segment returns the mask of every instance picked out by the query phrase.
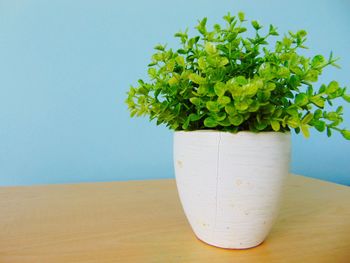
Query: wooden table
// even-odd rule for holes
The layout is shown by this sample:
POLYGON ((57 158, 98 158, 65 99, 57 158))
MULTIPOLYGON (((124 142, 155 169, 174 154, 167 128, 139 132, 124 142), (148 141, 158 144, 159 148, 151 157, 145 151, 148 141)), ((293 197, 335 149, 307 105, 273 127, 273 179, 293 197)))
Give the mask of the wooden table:
POLYGON ((296 262, 301 263, 324 262, 341 263, 350 262, 350 188, 300 176, 290 176, 288 182, 279 219, 267 240, 260 246, 246 250, 226 250, 209 246, 196 239, 187 222, 178 199, 174 179, 100 183, 90 183, 66 185, 56 185, 21 187, 0 187, 0 262, 40 263, 99 262, 207 262, 215 263, 222 262, 296 262))

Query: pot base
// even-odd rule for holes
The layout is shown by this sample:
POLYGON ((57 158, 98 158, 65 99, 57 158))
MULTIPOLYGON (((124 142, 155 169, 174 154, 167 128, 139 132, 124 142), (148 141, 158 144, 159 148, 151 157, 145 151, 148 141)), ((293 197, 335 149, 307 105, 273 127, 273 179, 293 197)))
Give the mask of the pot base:
POLYGON ((211 241, 205 241, 200 238, 195 234, 195 237, 201 242, 209 246, 210 246, 222 249, 231 250, 241 250, 252 249, 257 247, 264 243, 265 240, 261 241, 261 242, 256 244, 252 246, 242 246, 244 245, 237 247, 239 246, 235 247, 227 246, 223 245, 221 246, 216 243, 215 244, 210 242, 211 241))

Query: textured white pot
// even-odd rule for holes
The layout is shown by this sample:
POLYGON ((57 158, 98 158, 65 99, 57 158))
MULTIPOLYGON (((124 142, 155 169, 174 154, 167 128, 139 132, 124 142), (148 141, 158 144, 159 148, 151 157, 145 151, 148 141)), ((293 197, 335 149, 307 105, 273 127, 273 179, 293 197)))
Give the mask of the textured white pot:
POLYGON ((290 153, 290 133, 264 132, 259 133, 241 132, 234 134, 226 132, 204 130, 187 132, 183 131, 174 132, 174 161, 176 180, 178 190, 183 209, 194 232, 199 239, 207 243, 218 247, 236 249, 242 249, 256 246, 263 242, 267 236, 273 224, 277 214, 283 183, 289 171, 290 153))

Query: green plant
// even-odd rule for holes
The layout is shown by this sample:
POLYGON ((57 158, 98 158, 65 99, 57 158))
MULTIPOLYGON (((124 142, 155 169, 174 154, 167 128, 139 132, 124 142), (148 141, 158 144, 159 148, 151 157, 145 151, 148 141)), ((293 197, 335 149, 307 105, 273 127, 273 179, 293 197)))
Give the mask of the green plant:
POLYGON ((338 82, 332 80, 328 85, 322 84, 319 89, 314 89, 313 83, 317 81, 324 68, 330 65, 339 67, 331 54, 327 60, 321 54, 310 58, 298 54, 299 49, 303 49, 307 34, 303 29, 295 33, 290 32, 281 39, 276 41, 273 50, 269 49, 267 40, 273 36, 278 36, 276 28, 271 24, 266 33, 261 33, 262 26, 255 20, 250 23, 255 32, 253 37, 246 36, 245 16, 241 11, 237 17, 228 14, 223 17, 226 22, 225 27, 215 23, 211 31, 206 27, 207 17, 200 21, 196 28, 200 35, 189 38, 187 31, 176 33, 175 37, 180 39, 182 46, 177 52, 162 45, 155 46, 156 53, 152 57, 152 63, 148 65, 149 82, 139 79, 137 87, 131 87, 126 101, 132 116, 148 115, 151 120, 156 119, 158 124, 164 124, 173 130, 187 130, 210 129, 235 132, 248 130, 253 132, 272 131, 288 131, 293 128, 298 134, 301 130, 305 137, 309 137, 309 128, 313 127, 320 132, 326 131, 329 137, 333 130, 341 132, 344 137, 350 140, 350 131, 338 128, 342 120, 343 106, 338 107, 335 111, 326 111, 325 106, 326 102, 332 107, 332 101, 341 97, 350 103, 350 95, 345 94, 347 88, 339 86, 338 82))

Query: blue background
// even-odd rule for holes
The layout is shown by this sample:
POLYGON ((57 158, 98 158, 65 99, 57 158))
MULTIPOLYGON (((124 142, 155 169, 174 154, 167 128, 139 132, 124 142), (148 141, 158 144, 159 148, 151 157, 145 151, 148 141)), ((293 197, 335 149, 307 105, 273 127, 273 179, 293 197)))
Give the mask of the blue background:
MULTIPOLYGON (((173 177, 172 162, 172 132, 163 127, 158 127, 144 119, 130 119, 124 101, 126 92, 130 84, 136 84, 137 78, 146 78, 146 66, 149 62, 153 46, 158 43, 169 43, 171 47, 177 43, 172 34, 179 30, 195 26, 197 19, 207 16, 209 21, 216 22, 229 11, 234 14, 241 10, 246 12, 247 19, 256 19, 265 25, 272 23, 278 26, 280 34, 289 30, 307 29, 309 35, 307 55, 320 53, 328 56, 331 49, 341 60, 342 70, 328 68, 320 81, 327 82, 335 78, 343 85, 349 86, 350 59, 349 48, 350 5, 347 0, 289 1, 272 0, 212 1, 203 0, 191 1, 186 0, 112 1, 22 1, 0 0, 0 185, 21 185, 41 183, 60 183, 90 181, 102 181, 173 177)), ((312 132, 310 140, 293 134, 292 172, 350 185, 350 143, 337 134, 329 139, 323 134, 312 132)), ((344 126, 350 127, 350 108, 346 105, 344 126)))

